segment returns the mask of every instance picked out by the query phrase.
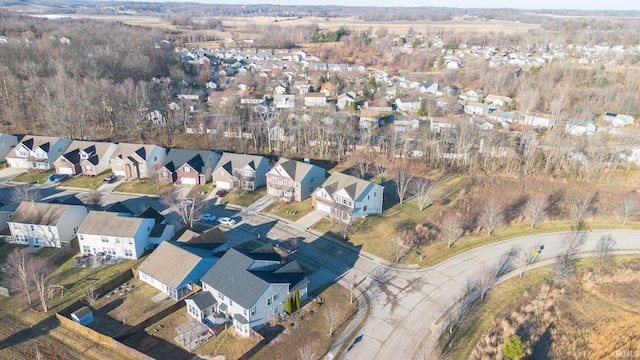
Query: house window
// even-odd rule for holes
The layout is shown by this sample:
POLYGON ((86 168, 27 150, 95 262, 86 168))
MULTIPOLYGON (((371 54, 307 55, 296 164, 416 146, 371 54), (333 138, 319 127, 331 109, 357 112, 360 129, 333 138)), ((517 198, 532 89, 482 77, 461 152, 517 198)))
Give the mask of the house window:
POLYGON ((104 236, 102 238, 101 236, 101 241, 104 243, 109 243, 109 238, 104 236))
POLYGON ((91 251, 91 250, 90 246, 84 245, 83 248, 83 253, 90 253, 91 251))
POLYGON ((92 166, 86 166, 85 169, 85 171, 92 171, 92 166))
POLYGON ((154 160, 154 162, 157 161, 157 156, 154 156, 153 162, 154 160))
POLYGON ((276 307, 273 308, 273 312, 274 316, 276 314, 278 314, 278 308, 276 307))
POLYGON ((33 231, 35 230, 35 226, 34 225, 30 225, 30 230, 33 231))
POLYGON ((123 160, 121 159, 117 159, 116 162, 117 165, 121 165, 123 164, 123 160))
POLYGON ((367 209, 367 207, 366 204, 363 208, 363 212, 364 210, 366 213, 367 209))
POLYGON ((310 183, 314 183, 314 178, 311 178, 310 181, 310 183))
POLYGON ((221 301, 224 301, 225 298, 224 295, 219 292, 218 295, 221 301))
POLYGON ((184 169, 185 172, 190 172, 191 170, 192 169, 188 166, 185 166, 184 169))
POLYGON ((278 184, 279 181, 278 178, 274 177, 272 177, 271 180, 272 183, 277 184, 278 184))
POLYGON ((246 309, 243 309, 243 314, 246 318, 248 313, 246 309))
POLYGON ((255 315, 256 311, 256 308, 254 307, 253 306, 250 310, 250 314, 251 316, 255 315))
POLYGON ((128 244, 131 245, 133 244, 133 239, 128 239, 128 244))
POLYGON ((163 172, 162 171, 161 176, 163 179, 167 179, 169 177, 168 174, 169 173, 163 172))
POLYGON ((277 293, 273 295, 273 302, 275 303, 276 300, 278 300, 279 294, 277 293))
POLYGON ((120 238, 116 238, 115 241, 116 244, 120 244, 121 243, 121 239, 120 238))
POLYGON ((79 235, 79 240, 81 241, 85 240, 84 239, 83 235, 79 235))
POLYGON ((67 161, 66 158, 61 158, 61 162, 64 163, 68 162, 67 161))
POLYGON ((229 307, 232 307, 233 306, 233 302, 230 298, 229 303, 229 307))
POLYGON ((267 306, 270 306, 272 303, 272 299, 271 298, 267 298, 267 306))
POLYGON ((133 251, 128 249, 125 249, 124 253, 125 255, 125 257, 133 257, 133 251))

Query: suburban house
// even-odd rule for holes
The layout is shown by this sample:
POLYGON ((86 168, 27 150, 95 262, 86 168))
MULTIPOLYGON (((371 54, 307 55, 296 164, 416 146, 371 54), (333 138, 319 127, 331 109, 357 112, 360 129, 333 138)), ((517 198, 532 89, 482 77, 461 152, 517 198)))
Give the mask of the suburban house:
POLYGON ((156 224, 156 219, 151 217, 143 217, 104 211, 90 211, 78 229, 79 246, 81 253, 95 255, 100 252, 104 254, 127 259, 138 259, 146 251, 166 240, 170 240, 174 233, 174 225, 156 224))
POLYGON ((525 125, 535 126, 535 128, 549 128, 553 126, 552 122, 553 116, 548 114, 535 114, 533 115, 529 115, 525 116, 525 125))
POLYGON ((359 122, 359 129, 378 129, 380 121, 381 116, 380 111, 374 110, 368 110, 364 109, 360 111, 359 122))
POLYGON ((110 160, 110 165, 114 175, 124 177, 128 179, 136 179, 147 178, 150 174, 155 175, 159 169, 163 166, 167 151, 162 147, 154 145, 146 145, 126 143, 119 143, 116 148, 110 160))
POLYGON ((511 104, 512 100, 512 98, 505 96, 496 95, 490 94, 491 95, 487 95, 485 99, 485 103, 490 104, 496 106, 501 106, 499 107, 505 106, 511 104))
POLYGON ((339 94, 337 98, 336 105, 338 109, 342 109, 342 110, 348 107, 352 107, 355 102, 356 102, 355 97, 356 99, 355 93, 351 92, 347 93, 343 93, 339 94))
POLYGON ((365 109, 372 110, 376 110, 382 112, 392 112, 393 110, 393 106, 391 102, 387 100, 369 100, 364 103, 363 108, 365 109))
POLYGON ((566 123, 565 132, 566 133, 573 136, 592 135, 597 131, 597 127, 592 120, 578 121, 580 120, 572 120, 566 123))
POLYGON ((466 114, 483 116, 489 113, 490 111, 490 107, 488 104, 476 102, 470 102, 472 101, 468 102, 464 105, 464 111, 466 114))
POLYGON ((326 106, 327 104, 327 96, 325 93, 319 92, 309 92, 305 94, 304 95, 304 105, 310 107, 319 107, 326 106))
POLYGON ((282 158, 276 164, 266 175, 267 181, 267 192, 272 195, 278 196, 281 201, 289 202, 294 201, 301 201, 309 197, 313 191, 324 182, 326 173, 325 169, 319 167, 308 163, 282 158))
POLYGON ((461 122, 462 118, 440 118, 431 117, 429 120, 429 127, 431 132, 439 133, 443 131, 451 130, 459 126, 461 122))
POLYGON ((382 213, 383 194, 384 187, 380 185, 348 175, 338 172, 334 172, 312 195, 312 204, 313 208, 320 210, 329 214, 331 218, 339 220, 345 223, 350 223, 359 218, 372 214, 378 214, 382 213))
POLYGON ((0 133, 0 162, 5 161, 7 156, 11 151, 18 143, 18 138, 17 136, 4 133, 0 133))
POLYGON ((396 132, 407 132, 414 131, 418 130, 421 122, 419 118, 407 116, 399 116, 394 119, 393 126, 393 130, 396 132))
POLYGON ((634 124, 634 119, 632 116, 620 114, 609 112, 605 112, 603 116, 602 115, 602 120, 607 122, 613 127, 621 127, 634 124))
POLYGON ((306 300, 309 280, 298 263, 293 261, 283 265, 282 259, 270 244, 266 244, 254 250, 248 250, 237 248, 232 248, 223 255, 220 259, 202 278, 202 293, 210 293, 214 300, 207 295, 197 295, 193 301, 194 309, 187 308, 189 315, 206 323, 210 321, 207 314, 219 314, 228 319, 232 319, 234 327, 242 336, 250 336, 250 329, 257 330, 263 327, 271 317, 279 315, 284 312, 286 298, 298 294, 302 303, 306 300), (197 299, 204 296, 207 299, 197 299))
POLYGON ((36 202, 23 201, 14 212, 8 223, 13 242, 17 244, 27 244, 32 246, 55 247, 59 248, 68 244, 76 235, 76 231, 87 215, 86 207, 83 206, 36 202))
POLYGON ((214 168, 221 156, 221 153, 207 150, 196 150, 171 148, 168 152, 165 158, 165 164, 158 171, 158 177, 159 181, 168 183, 175 182, 179 184, 198 185, 203 185, 211 179, 211 174, 214 168))
POLYGON ((487 115, 487 118, 494 120, 500 121, 504 124, 511 124, 515 122, 517 120, 521 118, 520 114, 516 112, 512 112, 506 111, 496 110, 487 115))
POLYGON ((273 103, 277 109, 286 109, 295 108, 295 95, 289 94, 278 94, 274 95, 273 103))
POLYGON ((421 98, 413 96, 409 96, 402 98, 398 98, 394 101, 396 108, 402 111, 409 112, 414 112, 419 110, 422 104, 421 98))
POLYGON ((34 169, 46 171, 51 169, 55 160, 59 158, 64 153, 71 143, 71 140, 58 137, 51 137, 27 135, 7 154, 6 158, 8 166, 13 167, 29 169, 34 169))
POLYGON ((81 174, 89 176, 95 176, 109 169, 109 160, 117 145, 107 142, 73 141, 67 149, 68 150, 53 163, 58 174, 76 175, 81 174))
POLYGON ((213 173, 212 179, 216 186, 218 188, 236 191, 253 191, 266 184, 266 173, 270 170, 268 159, 262 156, 256 155, 240 154, 224 152, 217 165, 213 173))
POLYGON ((193 284, 198 284, 201 278, 219 259, 212 255, 210 250, 191 247, 168 241, 164 241, 158 246, 138 268, 138 276, 140 280, 145 282, 166 294, 171 298, 177 301, 191 293, 193 284))
POLYGON ((460 94, 459 97, 460 99, 469 101, 480 102, 482 101, 484 97, 484 93, 482 91, 471 89, 464 93, 465 94, 460 94))
POLYGON ((438 93, 438 83, 431 81, 424 81, 420 84, 419 88, 421 93, 434 94, 438 93))
POLYGON ((176 241, 181 244, 190 247, 210 250, 213 254, 228 250, 228 239, 222 230, 218 227, 215 227, 203 233, 198 233, 194 231, 187 229, 176 241))

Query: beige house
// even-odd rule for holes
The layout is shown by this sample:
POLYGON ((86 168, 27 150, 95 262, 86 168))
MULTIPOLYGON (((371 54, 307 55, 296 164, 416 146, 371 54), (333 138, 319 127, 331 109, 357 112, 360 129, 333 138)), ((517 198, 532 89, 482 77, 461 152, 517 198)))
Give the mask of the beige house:
POLYGON ((156 176, 157 171, 164 165, 167 151, 162 147, 154 145, 146 145, 126 143, 120 143, 116 147, 110 160, 111 169, 114 175, 124 177, 128 179, 134 179, 147 178, 150 176, 156 176))

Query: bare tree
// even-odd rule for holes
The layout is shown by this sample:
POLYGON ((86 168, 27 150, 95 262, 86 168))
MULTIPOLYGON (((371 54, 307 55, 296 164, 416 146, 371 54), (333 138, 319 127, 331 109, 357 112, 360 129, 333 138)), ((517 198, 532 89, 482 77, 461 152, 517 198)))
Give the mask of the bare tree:
POLYGON ((623 225, 625 225, 627 221, 637 216, 640 212, 640 202, 638 201, 638 197, 633 194, 631 194, 622 199, 617 209, 618 214, 622 220, 623 225))
POLYGON ((393 255, 397 263, 400 259, 406 255, 416 245, 417 241, 416 231, 409 229, 399 229, 401 230, 396 230, 394 235, 391 239, 390 244, 392 257, 393 255))
POLYGON ((604 263, 610 260, 611 254, 616 245, 616 242, 611 235, 605 235, 600 238, 597 247, 596 260, 601 263, 604 263))
POLYGON ((523 209, 523 213, 524 217, 530 221, 531 225, 532 230, 536 225, 544 220, 546 216, 547 201, 545 196, 541 194, 535 194, 530 198, 526 204, 523 209))
POLYGON ((560 280, 566 280, 574 274, 574 263, 577 257, 578 252, 587 239, 587 232, 579 229, 569 232, 563 239, 561 245, 562 252, 557 256, 557 260, 554 269, 555 276, 560 280))
POLYGON ((13 187, 11 194, 11 200, 15 202, 32 201, 36 201, 41 198, 40 193, 40 189, 36 188, 29 184, 26 184, 13 187))
POLYGON ((405 197, 406 196, 413 177, 411 173, 411 164, 408 160, 404 159, 394 164, 391 169, 392 173, 393 173, 397 189, 397 196, 398 194, 400 204, 402 204, 405 197))
POLYGON ((130 314, 130 308, 125 306, 120 306, 119 310, 118 311, 118 316, 123 325, 127 325, 127 320, 130 314))
POLYGON ((84 301, 91 306, 94 306, 99 296, 99 295, 96 290, 95 286, 91 285, 85 292, 83 298, 84 301))
POLYGON ((459 218, 452 214, 448 214, 443 220, 441 226, 441 233, 444 239, 446 239, 448 248, 450 248, 457 239, 461 236, 462 232, 461 222, 459 218))
POLYGON ((487 267, 482 270, 477 280, 478 288, 480 292, 480 300, 484 301, 486 294, 494 287, 497 282, 498 278, 497 269, 493 267, 487 267))
POLYGON ((570 210, 570 214, 573 221, 580 226, 580 225, 584 223, 585 219, 592 215, 595 211, 593 198, 586 196, 582 197, 578 196, 571 205, 570 210))
POLYGON ((427 206, 431 204, 437 199, 438 189, 435 182, 425 178, 417 178, 411 183, 410 190, 417 198, 420 211, 423 211, 427 206))
POLYGON ((313 345, 309 340, 298 343, 296 346, 297 351, 298 359, 303 360, 315 360, 317 357, 317 353, 313 346, 313 345))
POLYGON ((103 194, 95 189, 91 189, 88 193, 86 200, 87 204, 91 209, 96 210, 100 209, 103 199, 103 194))
POLYGON ((368 151, 364 150, 360 150, 352 153, 349 160, 354 164, 351 168, 351 174, 359 178, 365 178, 368 172, 369 172, 369 168, 372 162, 371 155, 368 151))
POLYGON ((7 265, 8 263, 11 278, 11 282, 14 287, 25 295, 29 305, 32 305, 32 301, 30 293, 32 287, 30 278, 31 266, 30 262, 32 258, 30 254, 23 248, 17 248, 10 253, 7 258, 7 265))
POLYGON ((332 336, 335 328, 337 327, 339 318, 339 312, 340 308, 336 303, 331 303, 324 306, 323 316, 326 321, 329 328, 329 336, 332 336))
POLYGON ((375 159, 372 164, 373 175, 378 177, 381 185, 383 184, 387 177, 387 171, 389 168, 389 157, 383 153, 378 155, 375 159))
POLYGON ((48 290, 50 283, 51 275, 54 270, 54 267, 52 263, 46 259, 34 257, 31 262, 31 279, 33 283, 40 301, 43 311, 48 313, 48 290))
POLYGON ((491 236, 493 232, 504 225, 504 212, 502 206, 495 200, 491 200, 482 208, 478 221, 480 226, 487 230, 487 235, 491 236))
POLYGON ((189 199, 181 199, 177 190, 173 193, 162 197, 159 201, 177 214, 181 222, 190 228, 193 228, 195 219, 204 206, 204 202, 197 198, 189 199))

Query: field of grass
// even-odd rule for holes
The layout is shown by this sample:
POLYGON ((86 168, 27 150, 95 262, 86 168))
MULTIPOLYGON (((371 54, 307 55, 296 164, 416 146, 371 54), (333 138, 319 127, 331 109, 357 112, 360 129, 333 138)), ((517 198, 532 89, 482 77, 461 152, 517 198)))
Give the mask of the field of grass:
POLYGON ((222 198, 222 201, 228 203, 246 207, 250 205, 260 198, 266 195, 266 188, 264 187, 252 192, 230 192, 222 198))
POLYGON ((96 189, 102 185, 103 179, 111 174, 109 170, 94 177, 90 176, 77 176, 68 178, 59 184, 62 186, 66 186, 70 187, 81 188, 96 189))
POLYGON ((211 192, 215 191, 215 183, 210 182, 204 185, 195 185, 187 195, 186 198, 196 198, 204 200, 211 192))
POLYGON ((114 190, 115 191, 144 194, 151 195, 162 195, 170 193, 175 189, 172 183, 165 183, 154 181, 153 182, 145 180, 138 180, 136 181, 132 181, 124 182, 118 185, 114 190))
POLYGON ((312 211, 312 199, 308 198, 301 202, 287 203, 274 203, 265 209, 265 211, 271 212, 280 217, 295 221, 301 218, 305 215, 312 211))
MULTIPOLYGON (((516 277, 505 281, 495 287, 488 295, 484 302, 476 312, 465 324, 460 330, 457 342, 451 351, 447 354, 446 358, 451 359, 466 359, 470 358, 472 352, 479 342, 485 331, 494 323, 499 315, 508 312, 515 302, 551 276, 551 267, 542 267, 526 272, 523 278, 516 277)), ((640 261, 640 256, 636 255, 622 255, 612 257, 612 264, 615 266, 640 261)), ((586 258, 578 260, 576 267, 577 271, 592 269, 597 265, 593 258, 586 258)))
POLYGON ((55 173, 55 170, 51 170, 45 172, 33 170, 29 170, 28 172, 18 175, 11 180, 16 182, 33 183, 45 183, 48 176, 55 173))

